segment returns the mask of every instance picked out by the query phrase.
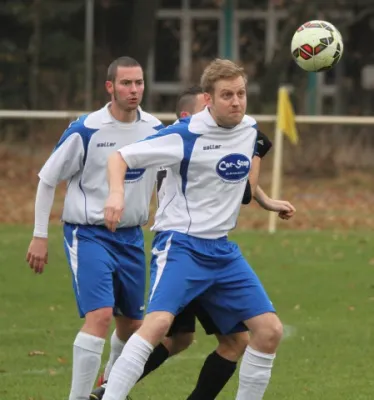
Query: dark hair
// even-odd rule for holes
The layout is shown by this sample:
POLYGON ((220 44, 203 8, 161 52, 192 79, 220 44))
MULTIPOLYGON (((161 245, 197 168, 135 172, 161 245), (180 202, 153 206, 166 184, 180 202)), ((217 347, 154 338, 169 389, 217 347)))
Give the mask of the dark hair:
POLYGON ((111 63, 108 68, 107 75, 107 80, 110 81, 114 82, 116 77, 118 67, 141 67, 141 66, 138 61, 131 57, 125 56, 123 56, 118 58, 111 63))
POLYGON ((182 92, 179 96, 177 100, 176 107, 176 113, 178 118, 180 118, 180 115, 182 111, 186 111, 190 113, 191 114, 193 114, 196 100, 196 96, 203 93, 203 91, 201 87, 197 85, 189 88, 182 92))

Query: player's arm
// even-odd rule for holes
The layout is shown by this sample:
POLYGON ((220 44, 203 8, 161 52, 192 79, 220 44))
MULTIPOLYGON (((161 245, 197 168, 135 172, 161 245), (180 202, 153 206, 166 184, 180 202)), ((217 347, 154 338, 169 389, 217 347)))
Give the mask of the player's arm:
POLYGON ((269 211, 278 212, 280 218, 288 220, 293 216, 296 211, 295 207, 289 202, 284 200, 276 200, 271 198, 262 190, 260 186, 257 186, 254 198, 259 204, 264 209, 269 211))
POLYGON ((249 175, 249 179, 246 186, 242 201, 242 204, 249 204, 256 191, 258 180, 260 168, 260 164, 261 160, 268 152, 271 148, 272 144, 268 137, 260 131, 258 129, 257 132, 256 143, 252 161, 251 171, 249 175))
POLYGON ((54 199, 56 186, 62 181, 71 178, 81 167, 83 160, 84 152, 82 140, 79 134, 71 135, 60 142, 44 165, 39 174, 39 182, 36 194, 35 205, 35 217, 33 237, 31 241, 27 252, 26 259, 32 269, 37 273, 42 273, 44 269, 44 265, 48 263, 48 230, 50 215, 54 199))
MULTIPOLYGON (((271 199, 262 189, 259 185, 255 188, 254 197, 261 207, 269 211, 274 211, 279 213, 280 218, 287 219, 291 218, 296 211, 295 207, 288 201, 271 199)), ((270 150, 272 146, 272 142, 270 140, 265 134, 258 130, 256 142, 256 148, 254 154, 262 159, 270 150)))
POLYGON ((254 197, 258 183, 260 170, 261 162, 261 158, 257 156, 253 156, 251 168, 249 174, 249 179, 248 177, 251 192, 251 196, 254 197))
POLYGON ((43 273, 44 265, 48 263, 48 231, 49 219, 55 194, 55 187, 51 186, 40 180, 38 185, 35 203, 35 217, 33 237, 30 244, 27 252, 26 259, 30 266, 34 271, 36 273, 43 273))
POLYGON ((183 138, 177 133, 173 133, 171 128, 165 128, 156 134, 142 141, 128 145, 120 149, 109 157, 107 172, 107 176, 109 188, 109 196, 106 202, 104 211, 105 223, 108 229, 114 232, 122 214, 124 207, 124 196, 125 186, 124 177, 128 168, 134 169, 137 168, 153 168, 162 166, 166 168, 182 161, 184 153, 183 138))

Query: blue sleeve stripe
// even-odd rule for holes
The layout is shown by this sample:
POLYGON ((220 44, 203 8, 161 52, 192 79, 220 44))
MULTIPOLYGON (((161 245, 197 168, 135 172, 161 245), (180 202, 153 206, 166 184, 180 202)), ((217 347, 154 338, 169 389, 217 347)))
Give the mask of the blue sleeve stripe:
POLYGON ((182 161, 180 165, 180 173, 182 184, 182 192, 185 198, 186 204, 186 209, 190 220, 187 232, 188 234, 192 221, 192 219, 189 210, 188 203, 186 195, 186 189, 188 181, 188 168, 190 163, 192 152, 197 140, 201 135, 188 132, 189 133, 181 136, 183 140, 184 152, 184 156, 182 161))
POLYGON ((187 174, 190 161, 193 149, 197 139, 202 135, 196 134, 191 134, 190 132, 190 135, 185 135, 181 136, 183 140, 184 152, 184 156, 180 166, 180 173, 182 180, 182 193, 185 195, 187 183, 187 174))
POLYGON ((166 127, 162 124, 161 124, 154 127, 152 128, 158 132, 154 134, 153 134, 142 140, 150 140, 161 137, 173 134, 179 134, 183 137, 186 133, 189 134, 188 127, 187 123, 191 117, 186 117, 184 122, 183 123, 179 123, 172 125, 170 125, 166 127))
POLYGON ((153 129, 159 128, 159 130, 155 133, 139 141, 140 142, 151 140, 165 136, 169 135, 173 133, 178 133, 170 130, 170 127, 166 127, 166 128, 161 125, 160 125, 156 127, 153 127, 153 129))
POLYGON ((77 133, 81 136, 83 143, 84 150, 84 154, 83 165, 85 164, 87 156, 87 151, 89 143, 93 134, 99 130, 86 127, 84 123, 88 115, 83 115, 69 125, 69 127, 65 130, 56 146, 53 151, 56 151, 72 134, 77 133))
POLYGON ((153 127, 153 129, 157 131, 159 131, 164 128, 166 127, 162 124, 159 125, 153 127))

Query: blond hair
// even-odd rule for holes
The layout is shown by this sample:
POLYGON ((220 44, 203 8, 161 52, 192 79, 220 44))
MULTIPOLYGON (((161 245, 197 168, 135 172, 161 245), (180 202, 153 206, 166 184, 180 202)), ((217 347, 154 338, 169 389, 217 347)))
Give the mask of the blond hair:
POLYGON ((234 79, 242 76, 246 83, 247 81, 247 77, 243 68, 231 61, 226 59, 219 59, 217 58, 208 65, 205 69, 202 75, 201 80, 201 86, 204 92, 213 93, 214 91, 214 87, 216 82, 222 79, 234 79))

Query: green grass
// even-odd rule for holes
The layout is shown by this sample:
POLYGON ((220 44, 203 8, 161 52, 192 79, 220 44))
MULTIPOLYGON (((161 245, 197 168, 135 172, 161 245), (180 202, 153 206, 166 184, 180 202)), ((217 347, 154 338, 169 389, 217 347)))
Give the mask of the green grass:
MULTIPOLYGON (((373 319, 374 293, 374 234, 366 232, 337 233, 325 232, 282 232, 273 236, 260 232, 242 232, 231 236, 239 244, 262 280, 286 327, 287 334, 279 350, 271 383, 264 399, 291 400, 313 399, 318 400, 356 400, 373 399, 374 387, 371 365, 374 355, 373 319)), ((31 227, 5 227, 0 228, 0 295, 2 306, 0 310, 0 400, 66 400, 68 396, 71 368, 71 346, 80 325, 70 284, 70 277, 63 253, 61 229, 56 226, 50 230, 50 263, 42 276, 33 276, 24 259, 31 233, 31 227), (28 355, 34 351, 42 351, 44 355, 28 355)), ((185 353, 170 360, 136 387, 132 394, 135 400, 184 400, 193 387, 204 359, 215 347, 215 339, 204 335, 202 331, 198 330, 195 343, 185 353)), ((226 387, 219 399, 234 399, 237 385, 237 373, 226 387)), ((151 235, 147 234, 148 250, 151 235)))

